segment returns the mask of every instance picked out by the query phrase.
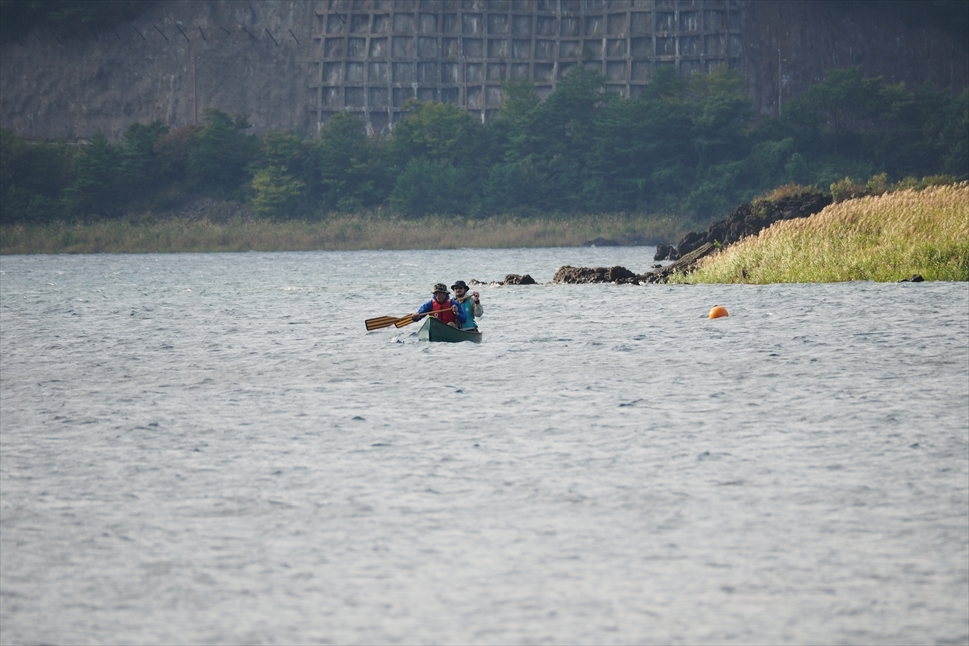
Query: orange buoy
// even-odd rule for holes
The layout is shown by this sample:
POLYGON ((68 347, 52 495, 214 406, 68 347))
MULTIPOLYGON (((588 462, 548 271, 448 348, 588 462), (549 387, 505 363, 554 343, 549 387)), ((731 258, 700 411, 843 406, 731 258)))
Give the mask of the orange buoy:
POLYGON ((727 309, 722 306, 716 305, 710 310, 709 314, 709 318, 712 319, 729 316, 727 309))

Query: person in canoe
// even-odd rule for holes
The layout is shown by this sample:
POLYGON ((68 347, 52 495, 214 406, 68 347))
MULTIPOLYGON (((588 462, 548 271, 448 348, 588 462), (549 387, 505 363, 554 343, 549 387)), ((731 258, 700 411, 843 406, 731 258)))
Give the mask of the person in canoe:
POLYGON ((469 286, 462 280, 458 280, 450 287, 454 292, 454 296, 453 300, 457 301, 466 318, 466 322, 459 327, 463 330, 477 331, 476 318, 483 315, 483 307, 480 302, 480 296, 477 291, 469 293, 469 286))
POLYGON ((459 328, 466 323, 467 318, 461 308, 459 303, 450 298, 447 286, 442 283, 436 283, 433 288, 433 298, 421 306, 413 317, 414 322, 421 320, 427 313, 434 312, 437 319, 453 327, 459 328))

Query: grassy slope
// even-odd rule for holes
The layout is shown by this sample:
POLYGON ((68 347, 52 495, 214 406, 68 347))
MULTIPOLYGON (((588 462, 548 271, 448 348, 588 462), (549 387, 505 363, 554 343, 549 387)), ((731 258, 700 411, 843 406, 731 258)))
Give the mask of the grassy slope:
POLYGON ((700 283, 743 283, 836 282, 853 280, 894 281, 920 274, 927 280, 969 281, 969 182, 955 185, 931 187, 921 191, 909 190, 835 203, 810 218, 779 222, 759 234, 748 238, 703 261, 695 272, 678 278, 677 282, 700 283))
POLYGON ((600 236, 608 238, 636 235, 659 241, 677 238, 688 225, 666 216, 590 216, 556 219, 491 218, 484 220, 432 217, 410 220, 363 216, 335 216, 319 222, 234 219, 224 223, 180 218, 133 224, 117 221, 108 221, 85 224, 64 224, 0 227, 0 254, 49 253, 112 253, 335 250, 384 249, 489 248, 575 246, 600 236))

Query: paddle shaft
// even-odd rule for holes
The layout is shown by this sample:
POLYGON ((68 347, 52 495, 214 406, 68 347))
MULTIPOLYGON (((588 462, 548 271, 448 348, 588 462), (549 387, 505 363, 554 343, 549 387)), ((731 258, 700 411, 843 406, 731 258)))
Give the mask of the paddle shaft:
POLYGON ((436 314, 443 314, 445 310, 437 310, 420 313, 414 313, 401 318, 400 320, 394 323, 395 327, 400 328, 409 325, 414 322, 414 317, 419 316, 433 316, 437 318, 436 314))
POLYGON ((414 322, 414 317, 419 316, 435 316, 449 310, 433 310, 428 312, 408 314, 402 317, 384 316, 371 318, 366 320, 365 324, 367 331, 371 331, 384 328, 393 325, 399 328, 409 325, 414 322))

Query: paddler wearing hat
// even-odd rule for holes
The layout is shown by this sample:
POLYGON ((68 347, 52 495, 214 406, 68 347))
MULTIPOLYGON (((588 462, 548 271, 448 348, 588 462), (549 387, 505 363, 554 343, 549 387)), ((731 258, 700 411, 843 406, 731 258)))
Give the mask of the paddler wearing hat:
POLYGON ((454 296, 453 300, 457 302, 467 321, 460 326, 461 330, 477 331, 476 318, 483 316, 483 306, 480 302, 480 294, 476 291, 469 293, 469 286, 462 280, 458 280, 450 287, 454 292, 454 296))
POLYGON ((467 318, 461 308, 460 304, 449 297, 448 287, 443 283, 436 283, 433 288, 433 298, 421 306, 413 317, 415 322, 421 320, 425 314, 434 312, 437 319, 453 327, 460 328, 467 322, 467 318))

